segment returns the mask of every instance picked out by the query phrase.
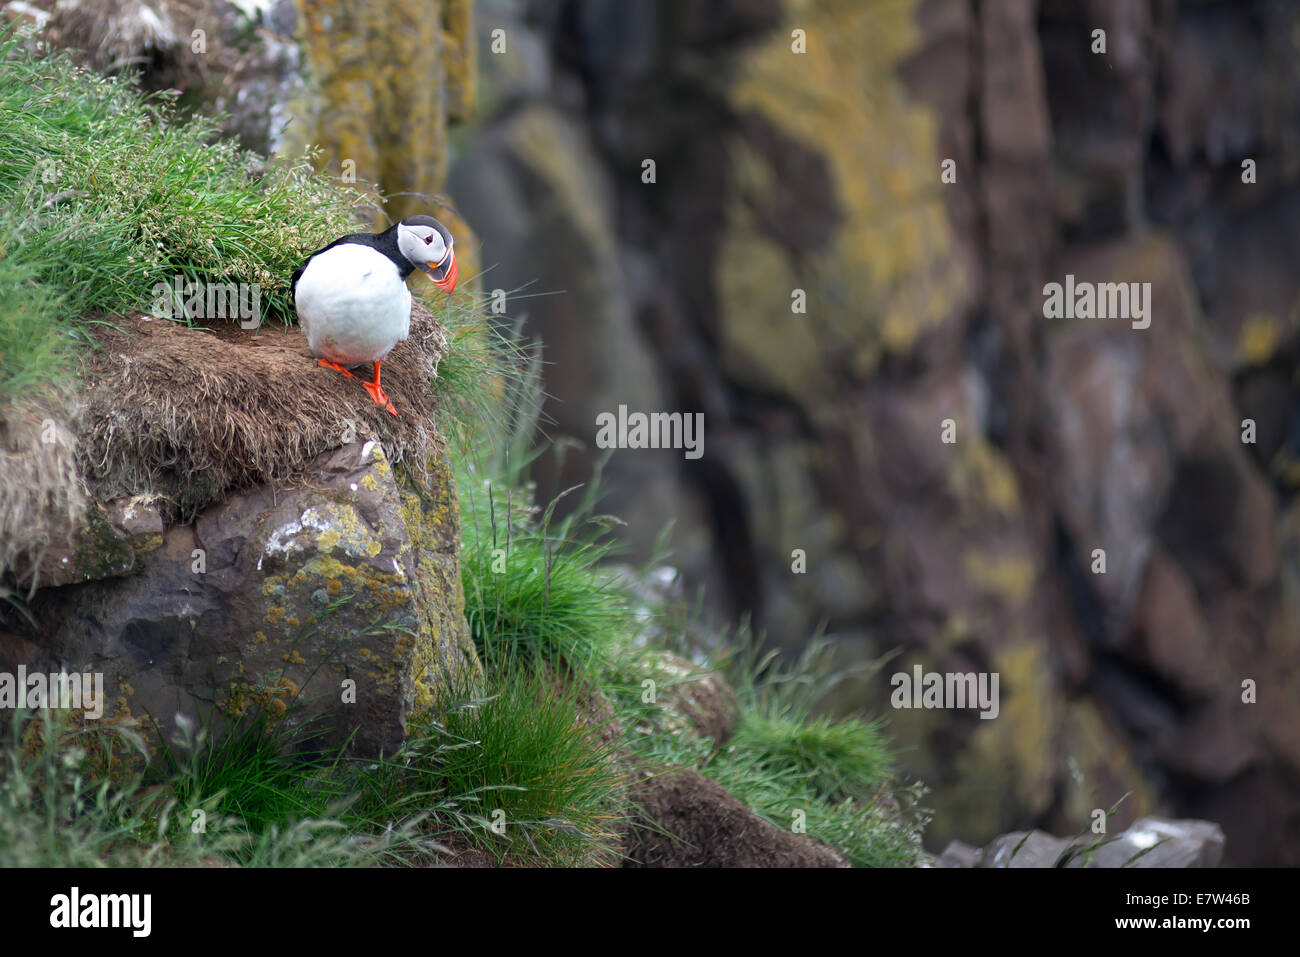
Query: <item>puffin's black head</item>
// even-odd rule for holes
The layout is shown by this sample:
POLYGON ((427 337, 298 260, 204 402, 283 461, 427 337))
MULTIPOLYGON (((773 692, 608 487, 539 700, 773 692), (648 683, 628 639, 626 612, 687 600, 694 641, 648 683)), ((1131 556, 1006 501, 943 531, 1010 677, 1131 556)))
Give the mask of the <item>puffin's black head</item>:
POLYGON ((399 252, 415 266, 427 272, 437 287, 450 294, 454 289, 457 277, 457 266, 453 246, 453 238, 445 226, 431 217, 422 214, 405 218, 397 224, 397 239, 399 252))

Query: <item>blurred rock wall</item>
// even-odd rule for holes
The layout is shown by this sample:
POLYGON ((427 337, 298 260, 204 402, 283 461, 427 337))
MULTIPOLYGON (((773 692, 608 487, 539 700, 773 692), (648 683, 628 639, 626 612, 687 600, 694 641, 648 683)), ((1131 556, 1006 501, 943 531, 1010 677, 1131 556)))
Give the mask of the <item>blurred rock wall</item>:
POLYGON ((1300 9, 1286 3, 1158 0, 635 0, 477 0, 480 125, 456 141, 449 191, 483 242, 484 286, 516 293, 510 309, 547 343, 550 431, 586 444, 536 468, 545 493, 585 480, 595 459, 595 415, 618 408, 705 413, 704 455, 622 450, 608 463, 606 509, 629 519, 629 543, 643 555, 672 515, 676 563, 707 590, 720 617, 750 614, 772 644, 797 649, 824 620, 849 661, 902 649, 879 677, 846 689, 840 705, 888 711, 888 674, 896 670, 999 671, 1003 696, 998 720, 942 711, 890 711, 909 768, 934 788, 931 846, 1032 824, 1071 834, 1129 791, 1115 825, 1158 811, 1222 822, 1229 863, 1300 863, 1300 423, 1296 367, 1299 298, 1293 263, 1300 226, 1300 9), (1151 322, 1043 318, 1043 285, 1078 280, 1151 283, 1151 322), (1243 680, 1257 682, 1258 703, 1242 703, 1243 680), (807 573, 792 572, 793 549, 806 552, 807 573), (1255 420, 1255 444, 1242 443, 1243 418, 1255 420), (1106 53, 1092 53, 1095 29, 1106 31, 1106 53), (1243 183, 1244 160, 1255 161, 1255 183, 1243 183), (939 441, 950 418, 958 441, 939 441), (940 182, 948 158, 957 181, 940 182))

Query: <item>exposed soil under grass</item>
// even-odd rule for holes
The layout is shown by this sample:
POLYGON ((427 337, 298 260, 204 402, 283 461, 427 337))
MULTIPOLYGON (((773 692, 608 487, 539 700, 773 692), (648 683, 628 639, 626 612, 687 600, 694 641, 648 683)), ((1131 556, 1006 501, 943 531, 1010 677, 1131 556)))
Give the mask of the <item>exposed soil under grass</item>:
POLYGON ((627 867, 849 867, 849 863, 839 852, 810 838, 779 829, 759 817, 724 788, 691 768, 645 778, 631 791, 639 817, 646 826, 627 829, 627 867))

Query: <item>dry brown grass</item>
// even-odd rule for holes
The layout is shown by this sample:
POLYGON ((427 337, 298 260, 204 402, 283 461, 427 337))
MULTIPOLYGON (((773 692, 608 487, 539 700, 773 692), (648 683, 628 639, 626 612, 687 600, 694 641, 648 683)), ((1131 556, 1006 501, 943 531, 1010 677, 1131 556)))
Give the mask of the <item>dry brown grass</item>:
POLYGON ((75 458, 76 438, 62 416, 34 403, 12 403, 0 413, 0 571, 10 569, 21 555, 39 558, 40 551, 50 542, 66 538, 83 517, 88 503, 75 458))
MULTIPOLYGON (((430 384, 448 345, 444 330, 426 306, 417 300, 413 305, 410 338, 393 349, 383 366, 383 385, 400 414, 396 419, 374 403, 357 381, 315 364, 300 329, 265 326, 254 332, 221 322, 209 332, 138 314, 119 320, 114 328, 99 326, 96 336, 104 350, 90 357, 80 419, 78 458, 93 495, 101 501, 144 493, 159 494, 167 522, 183 522, 233 489, 270 481, 292 481, 310 459, 353 438, 381 440, 390 458, 419 473, 438 442, 430 384)), ((356 371, 369 378, 369 366, 356 371)))

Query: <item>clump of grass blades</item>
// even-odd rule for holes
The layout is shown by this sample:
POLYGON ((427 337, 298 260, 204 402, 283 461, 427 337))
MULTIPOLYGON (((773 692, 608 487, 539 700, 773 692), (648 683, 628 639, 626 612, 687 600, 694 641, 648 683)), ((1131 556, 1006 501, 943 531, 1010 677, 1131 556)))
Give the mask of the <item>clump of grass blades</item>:
POLYGON ((835 720, 816 712, 821 701, 849 672, 834 669, 830 644, 816 636, 791 666, 782 668, 773 652, 756 661, 752 652, 733 655, 726 665, 741 705, 742 719, 735 732, 733 743, 772 767, 790 768, 798 773, 821 799, 831 801, 869 797, 889 782, 894 773, 894 759, 886 743, 881 720, 869 721, 854 717, 835 720))
POLYGON ((403 748, 368 774, 354 812, 377 822, 387 816, 417 812, 429 815, 426 828, 438 839, 482 849, 502 862, 560 865, 613 863, 616 829, 622 819, 623 776, 612 761, 613 742, 606 741, 589 717, 577 692, 520 663, 503 663, 490 671, 481 687, 463 687, 449 697, 438 718, 426 717, 413 725, 411 738, 403 748))
POLYGON ((141 863, 155 859, 168 847, 163 835, 143 833, 133 812, 139 800, 139 787, 119 788, 95 773, 93 754, 105 741, 105 734, 119 734, 118 741, 108 742, 110 753, 124 749, 137 754, 143 753, 143 743, 129 733, 73 727, 60 713, 46 711, 34 716, 23 710, 14 711, 0 739, 0 866, 102 866, 107 859, 121 855, 141 863))
POLYGON ((530 513, 530 508, 518 502, 514 492, 489 485, 481 490, 468 489, 461 483, 462 495, 474 503, 467 519, 461 566, 466 602, 466 616, 479 651, 486 662, 495 664, 504 653, 534 653, 542 658, 587 667, 609 659, 613 638, 625 625, 624 602, 614 578, 597 567, 611 547, 578 538, 569 530, 552 531, 550 508, 536 526, 506 516, 530 513), (477 501, 486 498, 489 518, 474 523, 477 501))
POLYGON ((617 519, 592 513, 599 481, 598 475, 575 510, 560 520, 555 515, 560 502, 576 488, 560 494, 541 510, 532 502, 532 486, 520 481, 525 456, 519 453, 509 463, 502 457, 489 464, 487 477, 466 463, 460 466, 457 479, 462 513, 461 571, 466 601, 466 616, 479 651, 487 662, 493 662, 503 653, 534 654, 551 661, 561 660, 582 668, 609 664, 631 620, 626 590, 618 577, 600 566, 615 550, 614 543, 598 538, 617 519))
POLYGON ((891 756, 883 739, 880 722, 867 722, 854 719, 832 720, 823 716, 800 721, 752 713, 746 714, 736 730, 731 743, 735 748, 745 751, 766 767, 792 769, 822 801, 841 801, 855 797, 870 797, 888 782, 892 774, 891 756))
POLYGON ((176 739, 164 750, 153 780, 170 788, 182 804, 190 805, 211 798, 250 835, 259 835, 272 826, 282 826, 297 819, 325 817, 344 796, 338 772, 342 750, 299 752, 298 744, 306 737, 305 728, 260 712, 213 735, 208 727, 195 727, 188 719, 181 722, 176 739))
POLYGON ((433 388, 445 432, 462 456, 471 457, 502 446, 513 422, 530 412, 520 407, 528 401, 528 388, 536 388, 540 359, 536 348, 523 341, 519 327, 501 328, 486 313, 486 299, 460 294, 426 301, 435 309, 447 334, 448 352, 440 363, 433 388))
POLYGON ((361 866, 431 857, 438 845, 417 831, 418 820, 403 821, 392 827, 368 829, 347 814, 349 778, 336 753, 305 760, 292 757, 293 733, 258 723, 208 743, 201 732, 177 741, 168 771, 143 775, 129 769, 142 766, 149 753, 144 740, 127 728, 110 724, 74 726, 63 712, 43 712, 34 716, 16 711, 0 749, 0 866, 180 866, 226 860, 249 866, 361 866), (117 756, 112 766, 105 764, 105 755, 117 756))
MULTIPOLYGON (((534 485, 527 480, 526 468, 540 452, 532 447, 541 414, 540 358, 535 351, 521 359, 517 374, 507 381, 502 407, 493 432, 456 463, 462 527, 461 569, 467 617, 479 654, 491 665, 503 655, 561 661, 581 669, 610 665, 621 637, 627 633, 631 617, 626 590, 617 576, 601 567, 601 563, 617 551, 616 544, 601 535, 620 520, 611 516, 594 514, 600 486, 600 467, 589 483, 566 490, 542 508, 534 503, 534 485), (583 489, 570 513, 558 517, 560 503, 583 489)), ((515 356, 526 356, 515 333, 511 338, 515 356)))
MULTIPOLYGON (((38 281, 39 267, 18 249, 0 259, 0 405, 40 389, 63 386, 71 380, 73 343, 69 335, 55 332, 64 313, 63 298, 55 291, 42 287, 38 281)), ((10 234, 17 218, 13 210, 0 215, 0 234, 10 234)))
POLYGON ((0 866, 67 866, 82 867, 183 865, 226 855, 239 847, 239 836, 224 830, 215 816, 205 840, 191 839, 189 808, 144 786, 140 777, 126 769, 148 756, 143 740, 127 728, 109 724, 76 726, 65 713, 46 711, 34 714, 19 710, 13 713, 0 753, 5 770, 0 775, 0 866), (116 755, 123 760, 111 769, 103 762, 104 755, 116 755))
MULTIPOLYGON (((730 745, 700 770, 715 780, 760 816, 779 827, 790 828, 795 813, 802 812, 806 834, 840 850, 855 867, 892 867, 912 865, 921 850, 921 835, 927 819, 912 812, 911 806, 897 809, 877 799, 860 800, 852 797, 837 801, 827 798, 798 766, 774 764, 768 756, 750 752, 739 742, 730 745)), ((921 797, 921 791, 913 787, 898 793, 910 806, 921 797)))
POLYGON ((260 711, 209 740, 208 729, 184 725, 174 747, 167 750, 163 780, 183 804, 203 806, 223 812, 226 828, 238 833, 242 841, 226 855, 247 866, 361 866, 379 864, 411 864, 433 861, 442 847, 420 829, 428 810, 410 806, 405 814, 395 817, 392 810, 404 802, 395 801, 380 814, 371 813, 364 800, 387 775, 391 762, 383 758, 373 761, 349 756, 347 741, 326 748, 319 747, 319 724, 299 717, 303 705, 295 701, 283 714, 260 711))
POLYGON ((835 669, 832 644, 816 635, 792 664, 782 668, 773 652, 758 659, 751 641, 725 663, 742 711, 733 739, 715 764, 705 770, 757 812, 774 823, 788 827, 791 806, 805 809, 808 833, 841 850, 855 866, 904 866, 912 863, 921 851, 921 836, 930 813, 920 806, 924 788, 902 785, 881 722, 854 716, 836 719, 817 713, 819 706, 833 688, 851 674, 878 668, 883 662, 868 663, 853 669, 835 669))

